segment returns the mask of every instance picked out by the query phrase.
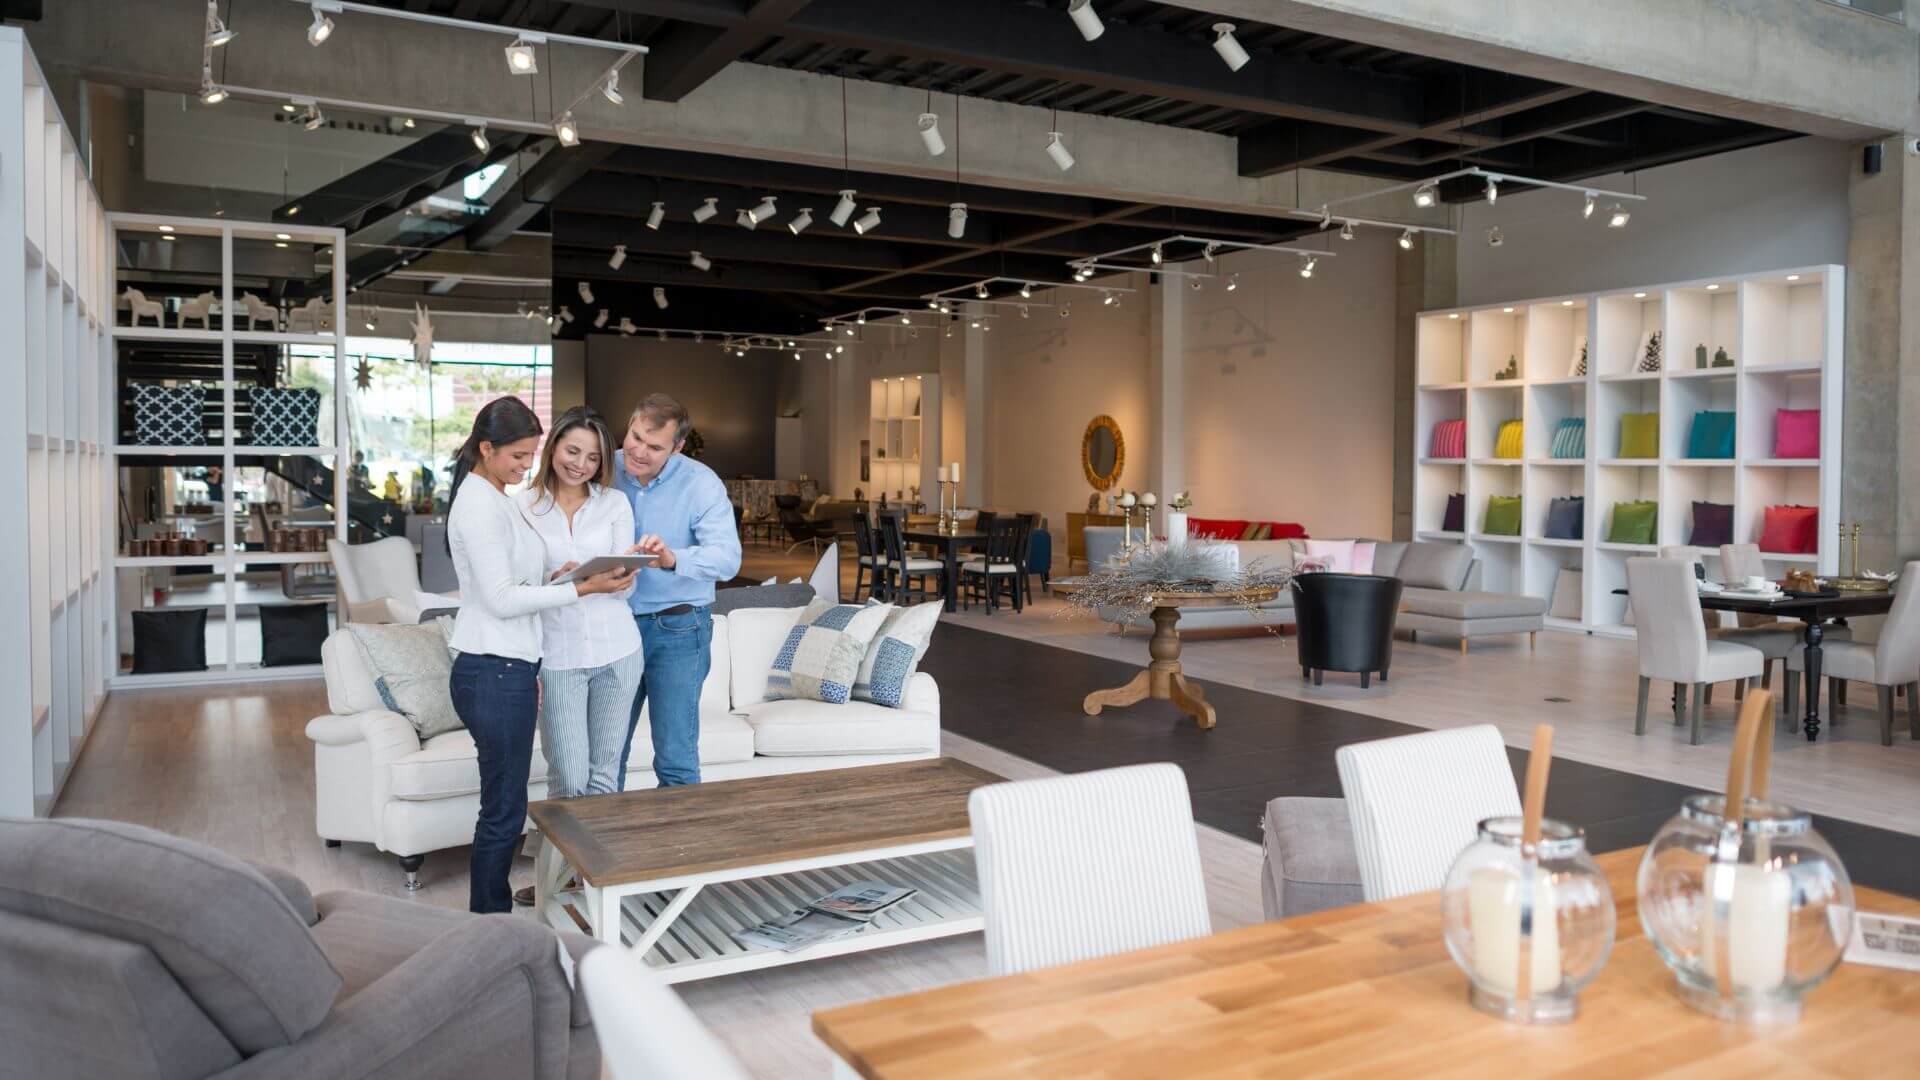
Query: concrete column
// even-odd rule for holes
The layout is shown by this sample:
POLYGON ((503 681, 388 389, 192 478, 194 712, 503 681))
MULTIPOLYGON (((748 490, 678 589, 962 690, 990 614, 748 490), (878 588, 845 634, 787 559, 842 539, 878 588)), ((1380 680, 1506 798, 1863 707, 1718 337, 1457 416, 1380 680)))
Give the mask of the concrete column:
MULTIPOLYGON (((587 344, 585 340, 556 339, 552 342, 551 405, 555 417, 570 408, 587 404, 587 344)), ((627 419, 622 416, 606 417, 611 427, 623 434, 627 419)))
MULTIPOLYGON (((1862 523, 1861 556, 1863 565, 1884 570, 1920 554, 1920 493, 1912 490, 1920 472, 1920 436, 1910 430, 1920 422, 1920 313, 1907 318, 1920 302, 1920 159, 1907 156, 1898 139, 1884 141, 1882 172, 1866 175, 1856 154, 1850 173, 1842 459, 1841 521, 1862 523)), ((1822 522, 1829 531, 1839 523, 1822 522)))
POLYGON ((964 324, 965 436, 961 498, 963 505, 978 506, 988 505, 991 499, 989 403, 990 393, 988 369, 987 335, 984 329, 973 329, 970 319, 964 324))
POLYGON ((1452 306, 1457 303, 1458 249, 1456 237, 1422 233, 1413 250, 1398 253, 1395 270, 1395 433, 1392 536, 1398 540, 1411 540, 1413 524, 1412 485, 1415 448, 1415 399, 1417 379, 1417 348, 1415 317, 1419 311, 1452 306))
MULTIPOLYGON (((1146 490, 1158 492, 1163 503, 1186 486, 1184 456, 1186 360, 1185 339, 1185 309, 1188 292, 1181 277, 1166 277, 1148 287, 1150 297, 1149 386, 1150 446, 1155 452, 1146 469, 1146 490)), ((1174 269, 1188 269, 1184 264, 1174 269)))

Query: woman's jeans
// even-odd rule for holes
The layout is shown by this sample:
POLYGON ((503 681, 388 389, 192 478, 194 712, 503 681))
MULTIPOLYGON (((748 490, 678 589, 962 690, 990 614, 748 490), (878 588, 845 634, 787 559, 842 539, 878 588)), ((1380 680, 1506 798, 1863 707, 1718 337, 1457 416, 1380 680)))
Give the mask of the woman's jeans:
POLYGON ((538 702, 537 676, 540 663, 487 654, 461 653, 454 663, 450 680, 451 699, 457 713, 472 736, 476 748, 480 781, 480 805, 470 857, 470 911, 477 913, 499 913, 513 910, 509 873, 526 820, 527 793, 538 702))
POLYGON ((632 654, 603 666, 583 668, 541 667, 540 678, 544 691, 540 722, 543 752, 548 764, 548 797, 560 799, 622 791, 621 761, 628 736, 630 706, 639 686, 643 668, 643 650, 637 648, 632 654))

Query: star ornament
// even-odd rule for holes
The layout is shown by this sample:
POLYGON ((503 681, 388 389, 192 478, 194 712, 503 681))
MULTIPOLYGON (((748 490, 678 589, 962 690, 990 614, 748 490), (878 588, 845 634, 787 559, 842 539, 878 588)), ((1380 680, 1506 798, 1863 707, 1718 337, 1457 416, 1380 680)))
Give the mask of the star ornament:
POLYGON ((363 357, 356 365, 354 375, 354 381, 357 388, 362 391, 370 390, 372 378, 372 372, 370 362, 363 357))

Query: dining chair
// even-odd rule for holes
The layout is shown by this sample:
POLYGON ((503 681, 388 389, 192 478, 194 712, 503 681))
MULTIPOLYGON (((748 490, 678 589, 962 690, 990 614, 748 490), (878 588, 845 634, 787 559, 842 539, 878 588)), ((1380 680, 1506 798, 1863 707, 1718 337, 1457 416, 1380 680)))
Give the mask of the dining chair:
MULTIPOLYGON (((1051 550, 1050 539, 1042 528, 1040 515, 1036 512, 1022 512, 1016 515, 1023 527, 1021 544, 1017 557, 1019 587, 1022 591, 1025 602, 1031 603, 1033 599, 1031 575, 1035 572, 1033 559, 1037 542, 1044 546, 1049 560, 1051 550)), ((1042 573, 1044 584, 1046 567, 1042 566, 1038 572, 1042 573)))
MULTIPOLYGON (((1787 657, 1802 645, 1801 632, 1794 624, 1776 621, 1768 616, 1741 613, 1736 625, 1725 625, 1726 611, 1702 615, 1709 639, 1734 642, 1758 649, 1763 655, 1760 683, 1762 688, 1771 689, 1772 664, 1778 660, 1783 666, 1787 657)), ((1680 558, 1704 566, 1704 549, 1690 546, 1666 546, 1661 549, 1661 558, 1680 558)), ((1726 553, 1727 548, 1739 546, 1753 548, 1753 545, 1727 545, 1722 548, 1722 574, 1730 583, 1742 580, 1748 573, 1743 569, 1737 574, 1728 566, 1745 566, 1736 558, 1730 561, 1726 553)), ((1745 681, 1735 681, 1735 699, 1743 700, 1745 681)), ((1711 705, 1713 686, 1708 684, 1703 694, 1704 703, 1711 705)), ((1758 566, 1758 549, 1754 547, 1754 566, 1758 566)))
POLYGON ((1500 730, 1487 724, 1345 745, 1336 750, 1336 765, 1345 798, 1364 898, 1370 902, 1441 888, 1456 856, 1476 839, 1478 823, 1488 818, 1519 815, 1522 807, 1500 730))
POLYGON ((1208 935, 1212 929, 1185 774, 1175 764, 1160 762, 1042 779, 993 784, 974 789, 968 803, 985 918, 988 974, 1004 975, 1208 935))
POLYGON ((997 610, 999 594, 1004 589, 1008 592, 1016 613, 1024 609, 1020 592, 1018 555, 1023 541, 1023 523, 1017 518, 994 519, 988 534, 984 554, 969 558, 959 566, 963 602, 970 608, 971 599, 977 594, 982 600, 989 615, 997 610))
POLYGON ((672 989, 649 970, 635 953, 619 947, 601 947, 589 951, 578 964, 579 980, 602 1052, 604 1069, 615 1080, 676 1080, 695 1076, 707 1080, 747 1080, 750 1074, 672 989))
MULTIPOLYGON (((1882 745, 1892 746, 1895 688, 1904 688, 1909 718, 1910 738, 1920 739, 1920 586, 1898 589, 1875 642, 1843 641, 1822 643, 1822 673, 1828 682, 1828 715, 1836 721, 1843 699, 1839 687, 1851 679, 1876 686, 1882 745)), ((1805 679, 1805 653, 1797 651, 1786 658, 1787 719, 1790 723, 1797 709, 1798 692, 1805 679)), ((1920 560, 1907 563, 1899 580, 1904 584, 1920 581, 1920 560)), ((1818 694, 1818 686, 1805 685, 1808 695, 1818 694)))
POLYGON ((1708 637, 1691 562, 1685 558, 1629 558, 1627 562, 1628 592, 1635 625, 1639 662, 1635 733, 1644 735, 1651 682, 1655 678, 1675 683, 1675 725, 1686 723, 1689 712, 1684 690, 1692 688, 1690 744, 1700 745, 1705 686, 1717 682, 1757 679, 1765 665, 1763 652, 1747 645, 1708 637))
POLYGON ((886 564, 883 568, 889 602, 900 603, 912 598, 926 599, 936 595, 925 588, 928 578, 938 578, 944 586, 945 564, 942 560, 908 555, 904 538, 905 512, 883 513, 879 519, 886 564), (916 578, 920 584, 916 591, 914 585, 916 578))
POLYGON ((854 517, 854 531, 856 546, 856 579, 852 594, 852 602, 860 604, 862 589, 866 590, 868 598, 885 599, 886 592, 883 580, 887 559, 879 548, 874 529, 866 513, 862 511, 854 517))

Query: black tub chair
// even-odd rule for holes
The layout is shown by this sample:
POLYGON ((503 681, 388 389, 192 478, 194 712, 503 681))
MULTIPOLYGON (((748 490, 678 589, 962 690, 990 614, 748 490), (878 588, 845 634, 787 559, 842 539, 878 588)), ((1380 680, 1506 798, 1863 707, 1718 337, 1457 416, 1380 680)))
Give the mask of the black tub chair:
POLYGON ((1334 573, 1310 573, 1293 576, 1291 584, 1297 630, 1297 645, 1304 678, 1310 677, 1315 685, 1321 685, 1324 671, 1358 672, 1362 688, 1369 687, 1371 674, 1378 671, 1382 682, 1387 680, 1392 654, 1393 633, 1402 590, 1402 581, 1391 577, 1334 573))

